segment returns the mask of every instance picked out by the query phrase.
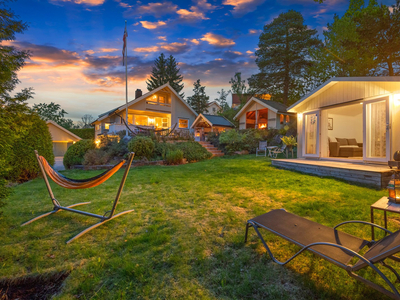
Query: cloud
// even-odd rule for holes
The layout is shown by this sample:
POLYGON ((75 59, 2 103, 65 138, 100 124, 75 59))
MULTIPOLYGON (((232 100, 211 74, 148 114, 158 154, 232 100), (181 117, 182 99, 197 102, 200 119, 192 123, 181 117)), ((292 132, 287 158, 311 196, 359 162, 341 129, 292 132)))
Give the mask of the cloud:
POLYGON ((100 48, 101 49, 98 51, 102 52, 114 52, 119 50, 121 49, 113 48, 100 48))
POLYGON ((210 18, 205 17, 204 13, 199 11, 190 11, 186 9, 181 9, 177 11, 177 13, 180 17, 181 19, 190 20, 194 21, 200 19, 207 20, 210 18))
POLYGON ((167 37, 165 36, 158 36, 157 38, 160 40, 166 41, 167 39, 167 37))
POLYGON ((179 9, 177 5, 171 2, 150 3, 143 5, 139 5, 142 4, 138 1, 138 5, 131 5, 124 3, 120 2, 120 6, 121 6, 128 9, 124 14, 125 17, 141 16, 146 15, 150 15, 155 17, 158 18, 165 15, 171 14, 175 14, 176 10, 179 9))
POLYGON ((190 48, 190 47, 187 43, 183 43, 176 42, 172 43, 168 43, 170 44, 165 43, 161 43, 159 44, 161 49, 165 50, 170 53, 177 54, 183 53, 188 51, 190 48))
POLYGON ((237 51, 232 51, 228 50, 230 51, 225 51, 223 55, 224 57, 224 58, 232 60, 242 56, 244 55, 241 52, 237 51))
POLYGON ((192 39, 189 41, 196 45, 199 45, 201 43, 196 39, 192 39))
POLYGON ((159 51, 159 47, 157 46, 149 46, 151 47, 146 47, 134 48, 135 53, 136 52, 147 53, 151 52, 155 52, 159 51))
POLYGON ((246 53, 251 55, 255 52, 249 50, 247 50, 246 53))
POLYGON ((231 46, 235 45, 235 42, 233 40, 223 37, 223 36, 211 33, 207 33, 200 39, 207 42, 211 45, 213 45, 217 47, 224 47, 231 46))
POLYGON ((249 28, 249 32, 248 30, 249 34, 257 34, 262 32, 262 30, 250 29, 249 28))
POLYGON ((233 10, 231 12, 233 15, 240 16, 253 11, 256 10, 257 6, 258 6, 265 2, 265 0, 224 0, 223 5, 227 5, 234 6, 233 10))
POLYGON ((166 24, 166 22, 162 21, 153 22, 145 21, 140 21, 140 22, 144 28, 151 30, 155 29, 161 26, 165 26, 166 24))
POLYGON ((90 6, 96 6, 101 5, 106 1, 104 0, 51 0, 52 3, 63 2, 68 2, 78 4, 82 4, 90 6))

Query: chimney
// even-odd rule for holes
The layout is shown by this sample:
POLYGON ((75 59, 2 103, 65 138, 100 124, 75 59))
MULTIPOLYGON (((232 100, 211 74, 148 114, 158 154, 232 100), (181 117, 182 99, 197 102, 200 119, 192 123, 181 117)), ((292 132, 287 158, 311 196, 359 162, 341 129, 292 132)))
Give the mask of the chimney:
POLYGON ((135 92, 135 99, 136 99, 142 96, 142 92, 141 89, 137 89, 135 92))

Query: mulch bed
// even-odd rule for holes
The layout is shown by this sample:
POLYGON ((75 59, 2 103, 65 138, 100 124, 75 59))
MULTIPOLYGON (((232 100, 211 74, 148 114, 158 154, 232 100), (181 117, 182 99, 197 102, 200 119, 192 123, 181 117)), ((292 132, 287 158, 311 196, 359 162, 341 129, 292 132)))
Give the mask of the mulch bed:
POLYGON ((4 279, 0 280, 0 300, 11 300, 15 299, 24 300, 49 299, 60 291, 62 283, 68 276, 70 272, 63 272, 57 273, 44 274, 32 276, 26 276, 17 278, 9 279, 4 279))

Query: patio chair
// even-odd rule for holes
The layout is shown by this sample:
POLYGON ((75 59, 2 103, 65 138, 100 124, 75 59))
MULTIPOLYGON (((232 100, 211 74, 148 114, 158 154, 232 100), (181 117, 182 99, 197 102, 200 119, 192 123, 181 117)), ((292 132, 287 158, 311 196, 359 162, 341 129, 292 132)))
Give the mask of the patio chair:
POLYGON ((99 185, 107 180, 121 168, 125 162, 124 160, 117 164, 111 169, 101 174, 89 179, 72 179, 64 176, 53 169, 48 163, 44 157, 38 155, 38 153, 35 149, 35 154, 43 176, 49 195, 54 206, 53 210, 32 219, 20 225, 24 226, 44 217, 62 210, 80 214, 100 219, 100 222, 97 223, 86 229, 66 242, 67 244, 78 238, 93 229, 113 219, 131 212, 135 210, 128 210, 115 215, 114 214, 124 185, 134 156, 133 151, 129 156, 125 171, 118 189, 118 191, 111 210, 107 211, 102 215, 99 215, 74 209, 71 207, 92 203, 88 202, 77 203, 66 207, 61 205, 59 201, 55 198, 47 177, 50 177, 54 182, 62 187, 69 189, 82 189, 91 188, 99 185))
POLYGON ((283 153, 284 153, 284 150, 285 152, 287 146, 285 145, 287 144, 283 144, 282 147, 278 147, 272 150, 272 157, 276 159, 278 155, 278 154, 283 153))
POLYGON ((267 155, 267 141, 260 141, 259 144, 258 148, 256 150, 256 156, 265 156, 267 155), (264 155, 263 154, 259 155, 259 152, 264 152, 264 155))
POLYGON ((245 242, 247 242, 248 230, 251 225, 254 228, 272 260, 279 265, 285 265, 302 253, 307 250, 346 270, 350 276, 394 299, 400 299, 400 295, 398 290, 395 285, 374 265, 378 263, 389 270, 395 275, 397 284, 400 282, 400 277, 393 267, 386 264, 385 260, 389 258, 396 261, 400 261, 394 254, 400 251, 400 230, 393 233, 382 227, 372 223, 361 221, 351 221, 343 222, 331 228, 309 220, 287 212, 283 209, 277 209, 264 214, 247 221, 245 237, 245 242), (263 228, 284 239, 302 248, 289 259, 283 262, 276 259, 261 234, 258 228, 263 228), (384 230, 388 235, 378 241, 368 241, 337 230, 338 227, 350 223, 357 223, 366 225, 384 230), (354 273, 369 266, 383 279, 390 289, 389 290, 378 284, 370 281, 354 273), (370 247, 363 256, 358 253, 366 246, 370 247), (357 259, 354 265, 349 264, 352 259, 357 259))

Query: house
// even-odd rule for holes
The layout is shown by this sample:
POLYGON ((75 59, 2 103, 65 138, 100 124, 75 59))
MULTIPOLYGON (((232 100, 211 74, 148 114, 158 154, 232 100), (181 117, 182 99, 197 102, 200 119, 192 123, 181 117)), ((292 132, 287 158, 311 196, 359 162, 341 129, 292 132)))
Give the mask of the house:
POLYGON ((53 146, 53 150, 54 156, 64 156, 64 155, 69 147, 76 142, 81 140, 81 138, 56 123, 56 122, 49 120, 50 121, 46 121, 48 128, 52 138, 53 146))
POLYGON ((209 132, 219 132, 229 130, 235 127, 229 120, 222 116, 213 115, 205 114, 199 114, 191 126, 191 128, 195 130, 195 141, 205 141, 206 137, 209 132))
POLYGON ((203 112, 210 115, 217 115, 217 113, 222 111, 222 107, 215 101, 208 103, 208 105, 206 111, 203 112))
POLYGON ((392 77, 342 77, 330 79, 305 96, 288 108, 288 112, 297 113, 297 128, 298 132, 297 159, 287 159, 273 160, 271 164, 277 167, 315 174, 319 176, 329 176, 382 188, 386 187, 391 175, 391 171, 387 165, 396 150, 400 150, 400 96, 400 76, 392 77))
POLYGON ((287 124, 295 120, 296 120, 296 114, 287 111, 287 107, 283 104, 272 100, 268 100, 262 99, 255 97, 249 98, 249 100, 235 116, 235 119, 239 120, 239 129, 257 128, 259 129, 268 128, 272 128, 279 129, 283 127, 287 124))
POLYGON ((395 151, 400 149, 400 141, 399 137, 400 131, 400 77, 340 77, 330 79, 288 108, 289 112, 298 113, 298 157, 307 158, 325 158, 337 160, 353 160, 377 163, 387 163, 395 151))
POLYGON ((241 98, 244 98, 246 102, 247 103, 253 96, 257 98, 265 100, 269 100, 271 99, 271 95, 267 94, 255 94, 257 95, 249 94, 245 94, 241 95, 237 94, 232 94, 232 108, 235 108, 240 106, 241 104, 241 98))
POLYGON ((95 138, 101 135, 108 134, 113 134, 126 129, 124 122, 126 115, 126 107, 128 110, 128 125, 133 132, 139 128, 158 129, 166 129, 175 128, 176 130, 189 132, 192 124, 198 115, 176 92, 171 86, 167 83, 143 95, 141 90, 136 90, 135 99, 123 105, 99 115, 98 119, 92 123, 95 127, 95 138))

